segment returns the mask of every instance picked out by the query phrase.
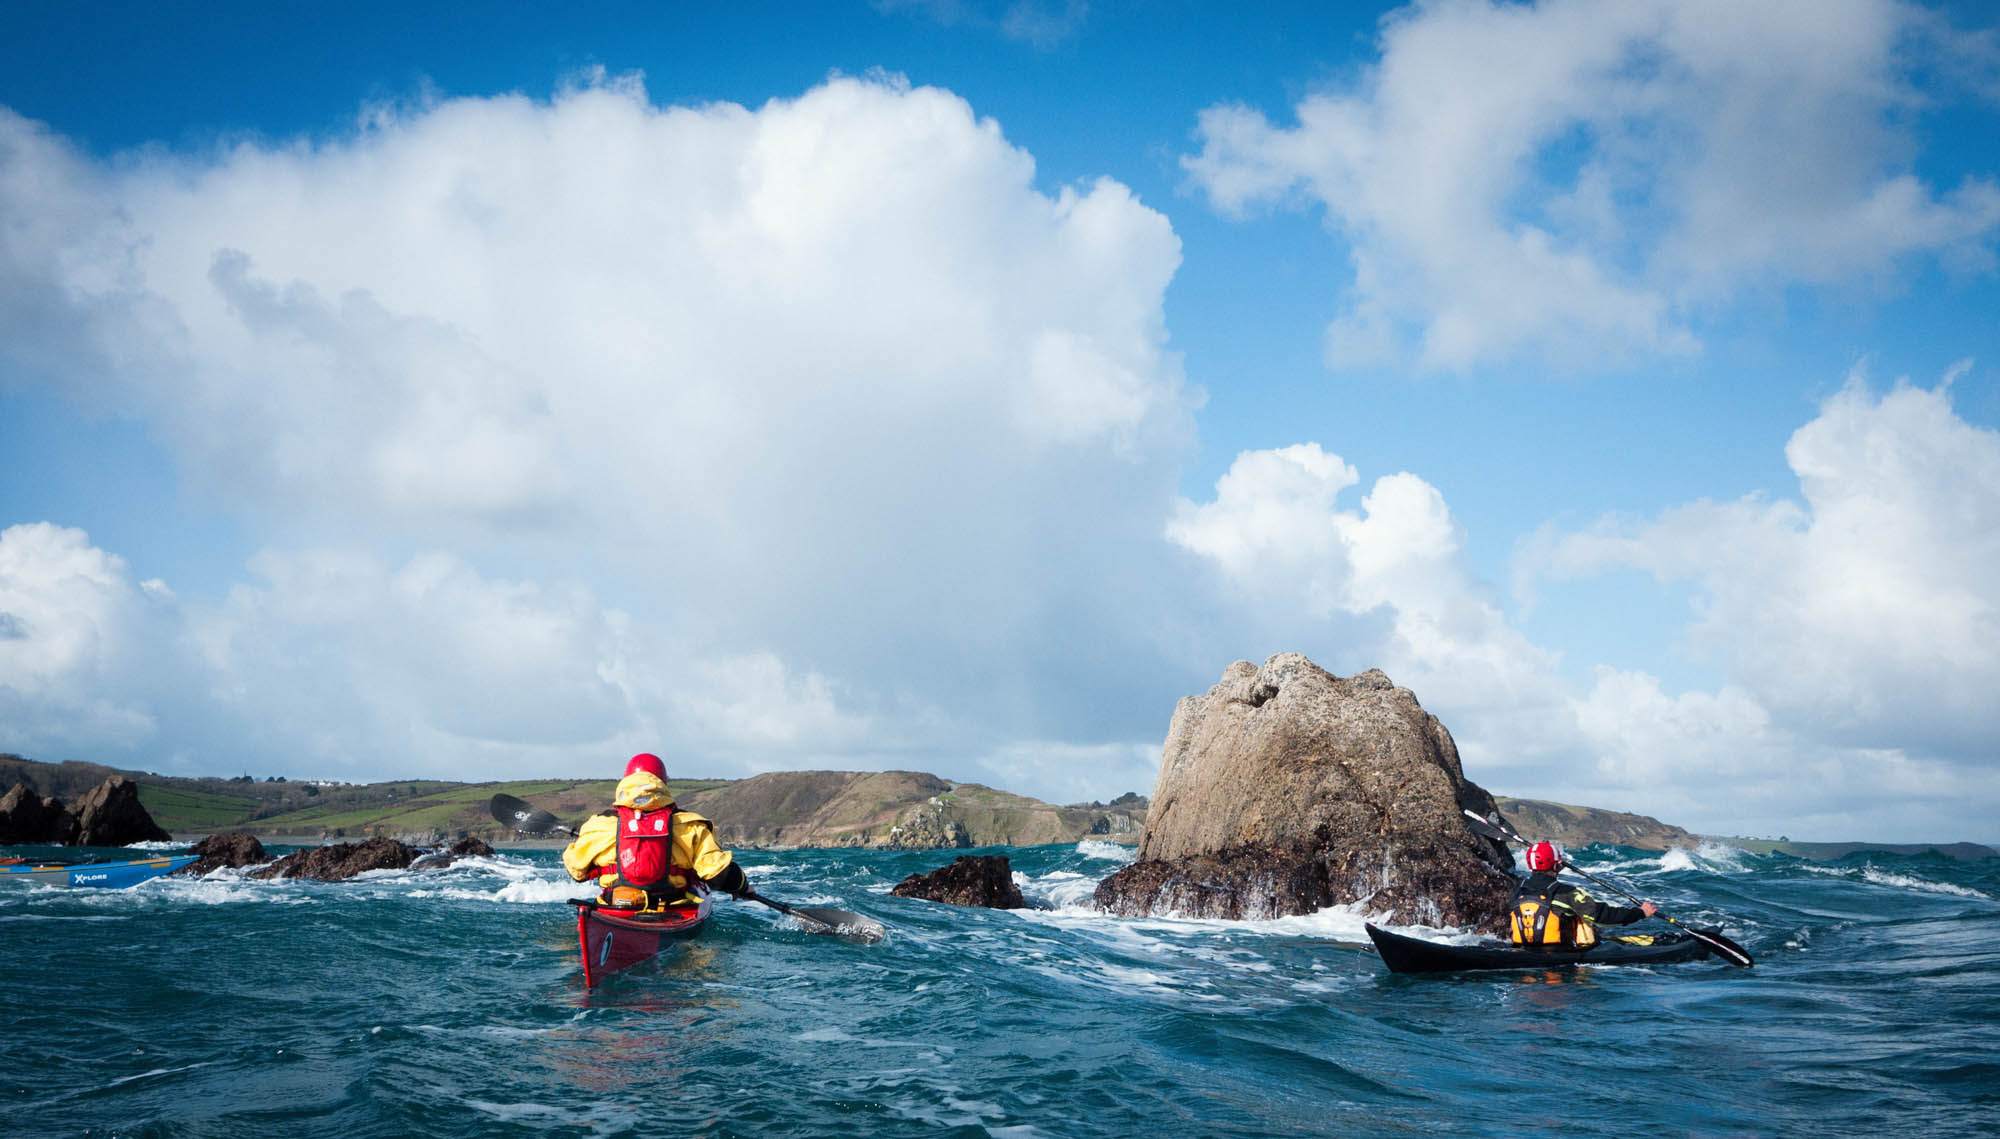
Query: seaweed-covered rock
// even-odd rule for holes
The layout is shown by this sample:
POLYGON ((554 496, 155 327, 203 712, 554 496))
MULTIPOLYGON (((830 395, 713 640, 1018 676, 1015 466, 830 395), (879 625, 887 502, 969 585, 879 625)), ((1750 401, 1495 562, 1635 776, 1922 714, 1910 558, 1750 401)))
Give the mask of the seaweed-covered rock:
POLYGON ((1470 832, 1461 810, 1492 811, 1492 796, 1464 778, 1454 742, 1441 723, 1377 669, 1340 679, 1298 654, 1278 654, 1261 667, 1237 661, 1207 694, 1185 697, 1175 709, 1137 860, 1101 882, 1094 897, 1100 909, 1127 916, 1174 913, 1196 917, 1273 918, 1354 902, 1393 921, 1496 928, 1513 885, 1506 848, 1470 832))
POLYGON ((959 857, 950 865, 928 874, 910 875, 891 890, 892 895, 957 905, 1007 909, 1027 908, 1027 902, 1013 881, 1009 858, 1001 855, 981 856, 968 855, 959 857))

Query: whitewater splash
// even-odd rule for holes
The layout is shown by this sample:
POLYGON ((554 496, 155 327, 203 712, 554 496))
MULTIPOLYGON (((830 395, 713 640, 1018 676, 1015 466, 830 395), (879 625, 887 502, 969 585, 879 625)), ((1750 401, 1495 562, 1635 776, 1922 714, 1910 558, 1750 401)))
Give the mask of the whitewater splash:
POLYGON ((1136 859, 1136 848, 1099 840, 1085 839, 1078 842, 1076 849, 1078 854, 1089 858, 1129 863, 1136 859))
POLYGON ((1878 885, 1944 895, 1975 898, 1992 901, 1993 896, 1973 888, 1952 883, 1931 881, 1913 876, 1879 869, 1871 865, 1861 868, 1859 876, 1862 880, 1878 885))

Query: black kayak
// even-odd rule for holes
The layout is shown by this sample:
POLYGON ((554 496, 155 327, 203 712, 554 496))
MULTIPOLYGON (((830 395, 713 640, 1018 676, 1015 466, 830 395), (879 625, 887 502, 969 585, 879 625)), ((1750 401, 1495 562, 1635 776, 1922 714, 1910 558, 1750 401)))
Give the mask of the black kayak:
POLYGON ((1472 945, 1443 944, 1392 933, 1370 924, 1365 927, 1385 965, 1394 973, 1425 973, 1479 970, 1540 969, 1584 965, 1638 965, 1683 962, 1710 957, 1710 947, 1691 935, 1665 934, 1651 937, 1643 944, 1609 938, 1588 949, 1530 949, 1495 940, 1472 945))

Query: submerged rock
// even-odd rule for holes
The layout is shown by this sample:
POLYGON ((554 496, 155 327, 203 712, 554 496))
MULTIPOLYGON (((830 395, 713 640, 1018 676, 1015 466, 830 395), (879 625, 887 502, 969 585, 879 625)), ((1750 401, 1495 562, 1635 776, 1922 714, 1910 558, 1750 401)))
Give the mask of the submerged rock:
POLYGON ((1471 833, 1460 810, 1493 811, 1492 796, 1464 778, 1455 744, 1441 723, 1378 669, 1339 679, 1298 654, 1278 654, 1261 666, 1236 661, 1208 693, 1184 698, 1175 709, 1137 860, 1101 882, 1094 898, 1101 909, 1128 917, 1162 914, 1239 919, 1276 918, 1354 902, 1390 921, 1497 928, 1514 884, 1505 847, 1471 833))
POLYGON ((1009 858, 1001 855, 983 856, 966 855, 959 857, 950 865, 928 874, 910 875, 891 890, 892 895, 957 905, 1007 909, 1025 909, 1028 904, 1013 880, 1009 858))
POLYGON ((424 853, 412 862, 410 869, 423 870, 444 869, 463 857, 493 857, 495 852, 487 843, 476 838, 467 837, 459 840, 448 848, 441 848, 424 853))
POLYGON ((197 856, 197 861, 176 873, 198 877, 222 868, 238 868, 262 864, 270 859, 260 841, 249 832, 233 832, 209 836, 195 843, 189 852, 197 856))

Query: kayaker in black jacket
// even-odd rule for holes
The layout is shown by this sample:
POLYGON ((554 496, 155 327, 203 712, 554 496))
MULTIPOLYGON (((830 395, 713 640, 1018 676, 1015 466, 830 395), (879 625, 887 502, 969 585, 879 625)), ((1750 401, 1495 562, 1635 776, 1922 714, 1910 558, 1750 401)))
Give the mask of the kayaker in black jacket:
POLYGON ((1557 879, 1564 862, 1562 849, 1549 842, 1536 842, 1527 848, 1526 859, 1530 874, 1517 888, 1510 911, 1510 930, 1512 941, 1521 946, 1584 948, 1597 943, 1596 925, 1626 925, 1654 915, 1658 909, 1649 901, 1635 907, 1609 905, 1595 899, 1582 890, 1557 879))

